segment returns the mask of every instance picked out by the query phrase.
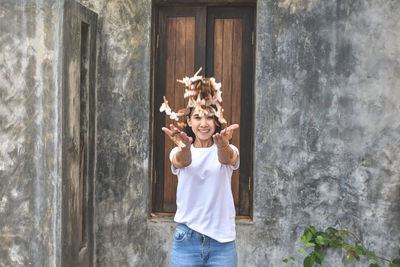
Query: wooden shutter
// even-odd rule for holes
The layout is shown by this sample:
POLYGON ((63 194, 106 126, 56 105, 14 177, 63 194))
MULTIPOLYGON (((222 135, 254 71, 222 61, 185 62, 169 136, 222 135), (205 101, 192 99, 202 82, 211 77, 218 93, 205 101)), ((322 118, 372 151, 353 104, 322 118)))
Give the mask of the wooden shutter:
POLYGON ((197 7, 186 8, 184 7, 165 7, 160 9, 158 22, 159 30, 157 36, 158 41, 157 76, 155 94, 155 112, 156 126, 155 141, 156 145, 155 158, 155 193, 153 197, 155 211, 171 213, 176 211, 176 197, 177 177, 171 173, 171 164, 169 158, 169 154, 174 145, 172 141, 160 131, 162 126, 167 126, 173 122, 166 116, 160 113, 158 109, 162 102, 162 98, 165 94, 173 111, 182 108, 186 105, 183 98, 184 90, 183 85, 175 81, 185 76, 192 76, 201 65, 204 69, 205 61, 205 8, 197 7))
POLYGON ((172 109, 176 110, 186 105, 183 99, 184 88, 182 84, 175 81, 185 76, 192 76, 199 67, 203 67, 203 74, 209 77, 214 76, 218 82, 222 82, 224 116, 228 119, 228 124, 237 123, 241 125, 240 131, 236 131, 232 142, 241 150, 241 164, 240 171, 235 171, 232 180, 232 187, 237 215, 250 216, 251 199, 250 166, 251 159, 250 154, 252 121, 252 75, 253 49, 251 40, 253 8, 234 7, 230 8, 210 7, 160 7, 158 19, 156 23, 158 27, 156 32, 157 36, 155 70, 155 124, 153 186, 153 212, 157 212, 162 214, 175 212, 177 177, 171 174, 169 154, 174 145, 161 131, 161 127, 172 123, 169 119, 158 111, 162 101, 162 96, 166 95, 172 109))
POLYGON ((250 216, 251 212, 252 187, 251 180, 251 163, 252 115, 253 111, 252 107, 253 69, 253 41, 252 37, 253 29, 253 8, 249 7, 212 7, 208 9, 207 30, 207 76, 213 76, 218 81, 222 81, 222 92, 224 115, 229 124, 239 123, 240 127, 240 131, 236 131, 232 139, 232 143, 239 148, 241 161, 240 169, 234 172, 232 179, 232 189, 237 216, 250 216))

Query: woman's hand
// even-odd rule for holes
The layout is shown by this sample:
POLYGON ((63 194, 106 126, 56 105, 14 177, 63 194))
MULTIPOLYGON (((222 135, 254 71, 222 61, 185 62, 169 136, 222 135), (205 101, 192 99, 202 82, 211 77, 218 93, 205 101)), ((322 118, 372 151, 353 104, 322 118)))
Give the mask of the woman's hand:
POLYGON ((229 144, 230 139, 232 139, 233 131, 239 128, 239 126, 238 124, 234 124, 224 129, 219 133, 214 134, 213 137, 214 143, 216 144, 218 148, 222 148, 228 146, 229 144))
POLYGON ((217 145, 218 151, 218 158, 220 163, 222 164, 231 165, 235 165, 238 159, 238 154, 230 147, 229 142, 232 137, 233 133, 233 131, 239 128, 239 124, 234 124, 226 128, 219 133, 213 135, 213 139, 215 144, 217 145))
POLYGON ((176 127, 172 124, 170 124, 170 128, 164 127, 162 129, 179 148, 179 151, 173 155, 172 159, 172 163, 175 167, 176 168, 183 168, 189 166, 191 163, 191 155, 190 146, 194 138, 187 136, 186 132, 182 132, 176 127))
POLYGON ((188 136, 187 135, 186 133, 181 131, 176 127, 172 124, 170 124, 170 128, 164 127, 162 127, 162 131, 164 131, 176 145, 182 149, 185 148, 190 148, 191 143, 193 142, 193 138, 188 136))

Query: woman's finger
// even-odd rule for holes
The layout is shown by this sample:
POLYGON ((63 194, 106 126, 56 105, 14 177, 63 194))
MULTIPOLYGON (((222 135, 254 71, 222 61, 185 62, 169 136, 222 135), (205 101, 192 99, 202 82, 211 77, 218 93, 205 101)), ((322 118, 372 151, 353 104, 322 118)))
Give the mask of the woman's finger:
POLYGON ((165 127, 162 127, 162 131, 164 131, 167 135, 172 136, 173 132, 169 129, 165 127))
POLYGON ((239 125, 237 124, 233 124, 229 126, 228 129, 232 131, 238 129, 239 127, 239 125))
POLYGON ((179 129, 172 124, 170 124, 171 131, 173 132, 173 136, 174 136, 182 131, 179 130, 179 129))

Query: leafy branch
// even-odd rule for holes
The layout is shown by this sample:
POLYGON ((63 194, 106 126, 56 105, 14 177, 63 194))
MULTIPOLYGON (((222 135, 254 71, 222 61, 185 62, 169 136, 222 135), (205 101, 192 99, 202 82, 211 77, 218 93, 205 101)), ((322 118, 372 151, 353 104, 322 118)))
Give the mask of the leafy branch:
MULTIPOLYGON (((301 237, 301 241, 303 242, 306 248, 314 248, 305 258, 303 264, 304 267, 311 267, 317 264, 321 264, 325 257, 324 252, 329 248, 339 248, 346 253, 344 260, 344 264, 348 264, 354 259, 360 262, 360 257, 365 256, 372 262, 368 267, 380 267, 379 262, 385 263, 389 267, 400 267, 400 257, 391 260, 377 255, 372 251, 367 249, 362 243, 360 239, 353 233, 348 231, 340 230, 330 227, 325 231, 316 231, 314 226, 305 227, 304 233, 301 237), (348 236, 352 236, 355 241, 355 245, 351 245, 343 240, 348 236)), ((284 258, 283 262, 292 264, 296 263, 294 257, 284 258)), ((299 252, 304 254, 307 252, 303 249, 298 249, 299 252)))

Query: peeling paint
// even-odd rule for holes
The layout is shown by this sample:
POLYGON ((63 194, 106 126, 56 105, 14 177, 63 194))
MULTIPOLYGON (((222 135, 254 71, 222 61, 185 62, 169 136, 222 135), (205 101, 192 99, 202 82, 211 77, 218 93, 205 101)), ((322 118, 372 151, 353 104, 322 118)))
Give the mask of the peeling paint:
POLYGON ((3 196, 0 202, 0 212, 4 212, 8 201, 8 198, 5 196, 3 196))
POLYGON ((284 9, 288 9, 290 12, 290 14, 294 14, 299 13, 305 11, 303 10, 309 11, 319 6, 321 0, 284 0, 283 2, 279 2, 278 6, 284 9))
POLYGON ((23 266, 24 264, 23 252, 19 246, 18 246, 15 245, 10 248, 10 258, 12 262, 13 263, 18 265, 19 266, 23 266))

